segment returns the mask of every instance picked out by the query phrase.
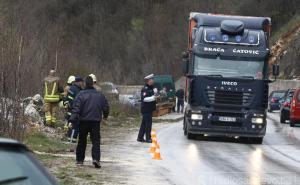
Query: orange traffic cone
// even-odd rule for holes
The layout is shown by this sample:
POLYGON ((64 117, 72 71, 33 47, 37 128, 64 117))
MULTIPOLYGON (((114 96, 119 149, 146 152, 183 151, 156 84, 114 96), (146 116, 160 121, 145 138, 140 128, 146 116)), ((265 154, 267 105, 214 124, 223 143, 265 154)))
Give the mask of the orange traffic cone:
POLYGON ((151 132, 151 138, 152 140, 155 136, 156 138, 156 132, 157 131, 153 130, 151 132))
POLYGON ((155 153, 156 149, 156 145, 153 141, 149 150, 149 153, 155 153))
POLYGON ((160 145, 157 141, 156 146, 156 148, 160 149, 160 145))
POLYGON ((152 159, 158 160, 162 160, 160 153, 160 149, 158 148, 156 148, 154 155, 152 159))
POLYGON ((154 144, 157 145, 157 138, 155 137, 152 138, 152 143, 156 143, 154 144))

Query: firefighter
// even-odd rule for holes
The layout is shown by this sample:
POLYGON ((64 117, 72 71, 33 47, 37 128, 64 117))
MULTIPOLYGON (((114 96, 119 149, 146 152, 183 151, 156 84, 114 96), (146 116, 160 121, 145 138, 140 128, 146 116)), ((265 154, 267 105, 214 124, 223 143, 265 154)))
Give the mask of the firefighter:
POLYGON ((70 77, 69 75, 65 88, 64 86, 64 91, 63 96, 64 94, 64 99, 68 98, 67 97, 68 91, 75 81, 75 76, 71 75, 70 77))
POLYGON ((93 86, 99 93, 101 91, 101 87, 98 85, 97 84, 97 79, 95 75, 93 74, 88 75, 93 79, 93 86))
POLYGON ((66 133, 68 130, 68 126, 69 112, 68 114, 69 110, 69 102, 67 96, 68 96, 68 92, 71 86, 74 84, 75 80, 75 76, 71 75, 70 77, 69 75, 65 88, 64 86, 63 101, 63 107, 65 111, 65 118, 67 121, 65 125, 65 128, 64 126, 66 133))
POLYGON ((72 110, 72 114, 70 120, 72 123, 79 124, 79 137, 78 144, 76 150, 76 165, 83 165, 85 157, 85 153, 87 141, 87 136, 89 133, 92 143, 92 157, 93 161, 92 162, 95 168, 100 168, 100 154, 101 156, 100 149, 100 123, 102 119, 107 119, 109 114, 109 106, 107 100, 103 94, 98 92, 93 86, 93 80, 89 75, 85 80, 85 86, 86 88, 79 93, 75 100, 73 109, 72 110))
POLYGON ((56 115, 58 108, 58 104, 60 100, 60 94, 62 91, 62 90, 59 85, 59 78, 55 76, 56 71, 54 70, 50 70, 49 74, 44 80, 44 93, 45 109, 44 107, 45 114, 46 124, 50 126, 55 126, 57 121, 56 119, 56 115))
POLYGON ((137 139, 138 142, 145 142, 150 143, 152 142, 150 132, 151 134, 152 124, 152 114, 154 110, 155 112, 156 106, 156 101, 157 97, 154 95, 157 94, 157 89, 153 87, 154 81, 153 79, 154 75, 152 74, 150 75, 149 75, 144 78, 145 82, 145 86, 142 88, 141 93, 141 105, 142 121, 137 139), (144 135, 146 135, 146 140, 144 139, 144 135))
POLYGON ((78 129, 76 126, 76 124, 70 124, 70 122, 69 120, 72 113, 72 109, 74 105, 74 101, 77 96, 82 89, 83 85, 83 79, 80 77, 75 77, 75 81, 68 91, 67 98, 66 97, 68 104, 68 110, 67 114, 68 126, 69 128, 67 133, 68 139, 68 140, 72 142, 76 142, 76 140, 78 136, 78 129))

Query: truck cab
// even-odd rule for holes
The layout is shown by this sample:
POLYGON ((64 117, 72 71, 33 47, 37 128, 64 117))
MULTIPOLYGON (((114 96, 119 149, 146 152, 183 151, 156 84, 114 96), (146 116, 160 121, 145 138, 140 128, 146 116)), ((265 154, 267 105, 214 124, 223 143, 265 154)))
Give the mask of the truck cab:
MULTIPOLYGON (((245 137, 254 142, 261 143, 266 132, 266 110, 268 103, 269 66, 268 62, 269 56, 269 40, 271 23, 271 19, 266 17, 252 17, 220 15, 199 13, 191 12, 189 21, 188 51, 183 53, 183 66, 186 79, 186 100, 188 104, 185 110, 183 127, 185 135, 190 139, 197 135, 209 135, 239 137, 245 137)), ((279 73, 278 65, 273 65, 273 73, 275 76, 279 73)))

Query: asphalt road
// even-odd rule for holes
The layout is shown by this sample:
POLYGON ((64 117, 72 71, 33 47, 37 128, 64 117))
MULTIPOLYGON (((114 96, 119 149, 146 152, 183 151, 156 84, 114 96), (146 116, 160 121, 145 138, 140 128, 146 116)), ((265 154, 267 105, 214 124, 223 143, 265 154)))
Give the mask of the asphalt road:
POLYGON ((182 122, 168 125, 160 129, 157 136, 161 146, 162 161, 153 163, 157 166, 158 173, 166 179, 169 184, 191 185, 195 184, 200 185, 276 185, 300 185, 300 127, 291 128, 288 124, 279 124, 279 113, 270 113, 268 116, 267 134, 262 145, 246 144, 239 140, 227 138, 212 138, 208 137, 204 139, 189 140, 183 135, 182 122))

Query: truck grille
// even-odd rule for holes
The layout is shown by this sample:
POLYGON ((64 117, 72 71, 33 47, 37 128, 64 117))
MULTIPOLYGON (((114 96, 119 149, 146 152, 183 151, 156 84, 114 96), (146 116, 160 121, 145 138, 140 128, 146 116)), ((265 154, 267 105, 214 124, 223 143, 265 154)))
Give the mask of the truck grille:
POLYGON ((253 93, 251 92, 237 92, 231 91, 213 90, 207 90, 206 92, 208 99, 209 103, 213 104, 224 105, 233 105, 246 106, 250 104, 252 100, 253 96, 253 93))

